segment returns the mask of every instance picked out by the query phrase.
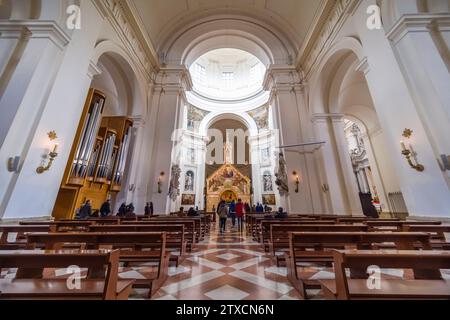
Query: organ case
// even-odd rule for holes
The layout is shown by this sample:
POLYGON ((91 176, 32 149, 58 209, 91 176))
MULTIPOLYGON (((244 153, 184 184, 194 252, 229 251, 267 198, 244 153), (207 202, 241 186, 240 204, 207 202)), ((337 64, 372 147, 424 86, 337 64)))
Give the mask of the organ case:
POLYGON ((132 137, 133 121, 126 117, 102 117, 106 99, 103 93, 95 89, 90 89, 86 102, 63 179, 53 212, 53 217, 58 220, 63 219, 70 219, 74 217, 76 211, 87 199, 91 200, 93 211, 98 210, 103 202, 121 191, 124 176, 132 137))

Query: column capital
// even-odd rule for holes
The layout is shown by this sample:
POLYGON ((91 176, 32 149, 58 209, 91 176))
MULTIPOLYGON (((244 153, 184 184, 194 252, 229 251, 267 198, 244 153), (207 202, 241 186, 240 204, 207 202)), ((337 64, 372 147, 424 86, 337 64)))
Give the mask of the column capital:
POLYGON ((342 122, 344 119, 345 115, 343 114, 327 114, 323 113, 325 114, 313 114, 313 117, 312 115, 313 122, 326 122, 330 120, 333 122, 342 122))
POLYGON ((96 63, 91 60, 89 64, 87 76, 92 80, 96 75, 98 75, 102 73, 102 71, 96 63))
POLYGON ((185 92, 187 91, 191 91, 193 87, 193 83, 188 69, 184 66, 166 66, 159 71, 156 76, 155 85, 155 89, 158 90, 158 88, 163 90, 166 92, 177 92, 181 90, 185 92))
POLYGON ((54 21, 21 20, 17 21, 0 21, 0 38, 8 38, 13 39, 18 38, 25 33, 29 38, 46 38, 53 42, 58 48, 62 49, 70 42, 70 38, 64 30, 54 21))
POLYGON ((432 28, 436 29, 450 31, 450 14, 446 13, 440 14, 428 14, 411 14, 403 15, 395 24, 387 34, 388 39, 396 43, 400 42, 408 33, 429 32, 432 28))
POLYGON ((278 92, 287 91, 291 92, 292 91, 303 90, 303 78, 304 80, 303 72, 297 70, 296 66, 286 65, 271 65, 267 70, 263 84, 263 88, 267 91, 274 91, 278 92))

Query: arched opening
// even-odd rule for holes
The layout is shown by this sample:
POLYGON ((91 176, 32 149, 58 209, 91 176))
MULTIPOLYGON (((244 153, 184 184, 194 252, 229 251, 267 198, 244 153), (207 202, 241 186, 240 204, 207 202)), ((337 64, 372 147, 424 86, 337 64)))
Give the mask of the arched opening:
POLYGON ((56 202, 53 214, 58 219, 74 217, 85 203, 89 200, 93 216, 100 215, 99 211, 105 201, 109 200, 111 210, 109 214, 115 214, 121 204, 129 200, 128 194, 134 191, 130 185, 130 173, 136 140, 136 129, 134 125, 134 118, 141 113, 142 99, 139 89, 139 82, 132 68, 125 57, 116 52, 107 51, 101 53, 97 59, 95 68, 97 73, 93 77, 76 136, 72 147, 72 151, 56 202))
POLYGON ((341 189, 341 194, 344 201, 344 209, 357 214, 361 208, 363 213, 369 216, 376 215, 375 209, 386 212, 393 212, 391 202, 399 199, 393 199, 394 195, 398 195, 400 189, 393 165, 384 141, 384 136, 363 70, 364 63, 352 50, 341 48, 330 55, 326 64, 324 64, 314 92, 324 109, 316 109, 315 114, 330 114, 334 118, 328 125, 330 143, 335 155, 333 160, 329 155, 325 160, 325 170, 330 170, 330 162, 334 162, 338 170, 336 187, 341 189))

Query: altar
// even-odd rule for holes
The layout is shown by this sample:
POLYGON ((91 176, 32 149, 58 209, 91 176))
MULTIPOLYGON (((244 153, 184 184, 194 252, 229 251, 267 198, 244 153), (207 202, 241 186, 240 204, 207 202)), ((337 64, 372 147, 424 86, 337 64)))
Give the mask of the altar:
POLYGON ((251 180, 240 172, 236 167, 230 164, 225 164, 209 177, 207 179, 207 188, 206 201, 207 211, 210 212, 217 208, 221 200, 231 203, 233 201, 237 202, 239 198, 245 203, 251 203, 251 180))

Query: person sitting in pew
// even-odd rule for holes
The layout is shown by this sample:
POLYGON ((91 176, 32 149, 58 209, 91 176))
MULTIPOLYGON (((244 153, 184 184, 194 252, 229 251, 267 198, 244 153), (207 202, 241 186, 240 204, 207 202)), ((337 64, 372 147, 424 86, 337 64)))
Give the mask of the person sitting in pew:
POLYGON ((184 207, 181 207, 179 212, 177 214, 178 217, 185 217, 186 215, 186 213, 184 211, 184 207))
POLYGON ((187 216, 192 217, 199 216, 198 211, 196 210, 192 207, 191 207, 188 212, 187 215, 187 216))
POLYGON ((280 207, 275 217, 277 219, 287 219, 288 217, 287 211, 286 213, 282 207, 280 207))
POLYGON ((87 219, 91 217, 92 213, 92 209, 90 200, 86 200, 86 201, 82 207, 80 209, 78 215, 78 219, 87 219))
POLYGON ((111 214, 111 210, 110 201, 108 198, 102 205, 100 209, 100 216, 102 217, 106 217, 110 215, 111 214))
POLYGON ((120 217, 125 217, 127 213, 127 207, 125 203, 122 203, 118 211, 118 212, 117 216, 120 217))
POLYGON ((147 203, 145 207, 145 216, 149 216, 152 217, 154 213, 154 211, 153 202, 149 202, 151 203, 147 203))

